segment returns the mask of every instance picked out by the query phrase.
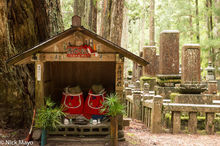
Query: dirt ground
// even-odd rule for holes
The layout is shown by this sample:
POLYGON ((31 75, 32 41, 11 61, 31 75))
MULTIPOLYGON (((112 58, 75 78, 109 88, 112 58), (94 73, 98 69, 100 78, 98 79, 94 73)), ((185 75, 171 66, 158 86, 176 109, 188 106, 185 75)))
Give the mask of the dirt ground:
MULTIPOLYGON (((125 135, 126 141, 122 142, 118 142, 120 146, 152 146, 156 145, 157 146, 220 146, 220 135, 210 135, 198 134, 194 135, 188 134, 178 134, 174 135, 169 133, 157 134, 151 134, 147 128, 146 129, 145 125, 137 121, 133 121, 130 123, 130 127, 126 127, 125 130, 125 135)), ((4 130, 0 129, 0 146, 3 146, 2 141, 9 140, 21 140, 25 138, 28 132, 28 130, 18 129, 19 130, 14 130, 10 129, 4 130)), ((38 143, 34 142, 34 145, 38 145, 38 143)), ((69 144, 67 145, 72 145, 74 146, 74 144, 69 144)), ((97 145, 93 144, 93 146, 97 145)), ((106 146, 106 144, 102 144, 104 145, 106 146)))
POLYGON ((130 127, 126 127, 125 130, 125 135, 127 143, 128 146, 155 146, 153 145, 162 146, 220 146, 220 135, 204 135, 198 134, 194 135, 188 134, 176 134, 174 135, 169 133, 157 134, 151 134, 148 129, 146 129, 145 125, 137 121, 136 122, 132 121, 130 124, 130 127))

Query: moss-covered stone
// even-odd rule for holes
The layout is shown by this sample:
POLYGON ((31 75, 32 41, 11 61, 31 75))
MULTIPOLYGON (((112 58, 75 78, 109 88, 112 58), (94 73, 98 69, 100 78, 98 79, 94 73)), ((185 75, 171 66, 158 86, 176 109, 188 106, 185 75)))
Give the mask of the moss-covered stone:
POLYGON ((156 81, 159 86, 166 86, 166 84, 168 84, 173 83, 173 87, 175 84, 179 84, 181 81, 181 79, 165 79, 157 78, 156 81))
POLYGON ((178 93, 171 93, 170 95, 170 99, 172 103, 173 103, 176 96, 180 94, 178 93))
POLYGON ((152 91, 153 91, 156 84, 156 78, 155 77, 151 77, 144 76, 140 77, 141 90, 142 88, 143 90, 144 84, 144 83, 148 83, 150 86, 149 90, 152 91))

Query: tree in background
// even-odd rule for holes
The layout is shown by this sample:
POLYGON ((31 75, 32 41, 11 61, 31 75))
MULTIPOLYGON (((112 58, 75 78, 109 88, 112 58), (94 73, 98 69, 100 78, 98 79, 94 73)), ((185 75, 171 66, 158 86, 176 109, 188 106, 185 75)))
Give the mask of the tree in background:
POLYGON ((121 44, 122 31, 123 25, 123 14, 124 4, 124 0, 112 0, 111 11, 110 29, 110 40, 116 44, 120 46, 121 44))
POLYGON ((101 17, 101 24, 99 30, 100 28, 100 35, 105 38, 109 40, 110 40, 110 32, 111 22, 110 24, 111 20, 111 12, 112 0, 102 0, 102 4, 101 17))
POLYGON ((200 34, 199 29, 200 31, 199 24, 199 7, 198 0, 195 0, 196 6, 196 36, 198 44, 200 41, 200 34))
POLYGON ((149 44, 150 46, 154 46, 155 44, 155 31, 154 16, 155 4, 155 0, 150 0, 150 9, 149 14, 150 12, 149 23, 149 44))
MULTIPOLYGON (((82 21, 82 25, 86 28, 94 32, 98 31, 97 30, 97 1, 93 0, 73 0, 73 11, 74 13, 72 14, 80 16, 82 21)), ((68 20, 66 21, 71 21, 69 20, 68 20)))
POLYGON ((7 116, 1 117, 1 121, 4 121, 4 123, 11 127, 22 127, 29 122, 30 122, 32 111, 34 104, 34 69, 33 65, 27 65, 16 67, 11 67, 7 66, 6 61, 9 57, 26 50, 56 34, 59 32, 63 31, 63 25, 60 12, 61 12, 59 0, 55 1, 49 0, 27 0, 21 1, 7 0, 2 0, 0 3, 0 36, 1 38, 0 45, 0 99, 1 103, 5 103, 7 107, 5 112, 7 116))

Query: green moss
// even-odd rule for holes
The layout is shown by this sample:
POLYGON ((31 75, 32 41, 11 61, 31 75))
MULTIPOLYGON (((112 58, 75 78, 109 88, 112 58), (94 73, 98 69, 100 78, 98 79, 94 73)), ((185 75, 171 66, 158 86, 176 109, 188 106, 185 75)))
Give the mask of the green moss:
POLYGON ((180 94, 178 93, 171 93, 170 95, 170 99, 172 103, 173 103, 176 96, 180 94))
POLYGON ((152 85, 152 83, 153 85, 156 79, 155 77, 149 77, 144 76, 140 77, 141 90, 142 88, 143 90, 144 83, 146 83, 147 82, 151 87, 152 85))
POLYGON ((158 78, 157 77, 157 82, 160 83, 180 83, 181 81, 181 79, 170 79, 162 80, 158 78))
POLYGON ((181 79, 181 76, 169 75, 171 76, 167 75, 162 76, 164 75, 157 77, 158 79, 163 80, 167 80, 172 79, 176 80, 177 79, 181 79))
POLYGON ((146 82, 148 80, 155 79, 157 78, 153 77, 142 76, 141 78, 140 76, 140 81, 142 81, 146 82))

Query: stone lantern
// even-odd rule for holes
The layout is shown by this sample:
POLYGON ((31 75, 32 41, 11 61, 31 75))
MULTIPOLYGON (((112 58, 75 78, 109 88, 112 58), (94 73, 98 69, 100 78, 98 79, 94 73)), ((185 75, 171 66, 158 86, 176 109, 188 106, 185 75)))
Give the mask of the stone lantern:
POLYGON ((208 62, 208 66, 205 70, 207 71, 206 79, 208 82, 208 94, 217 94, 217 81, 215 79, 215 69, 212 65, 212 62, 210 61, 208 62))
POLYGON ((207 81, 211 81, 215 80, 215 69, 212 65, 212 63, 210 60, 208 63, 208 67, 204 69, 207 71, 206 79, 207 81))

